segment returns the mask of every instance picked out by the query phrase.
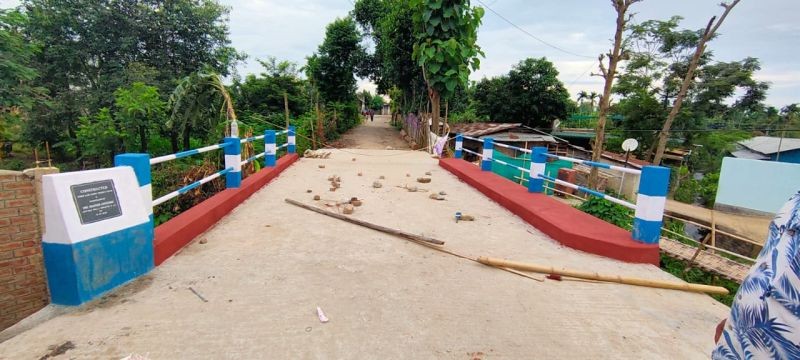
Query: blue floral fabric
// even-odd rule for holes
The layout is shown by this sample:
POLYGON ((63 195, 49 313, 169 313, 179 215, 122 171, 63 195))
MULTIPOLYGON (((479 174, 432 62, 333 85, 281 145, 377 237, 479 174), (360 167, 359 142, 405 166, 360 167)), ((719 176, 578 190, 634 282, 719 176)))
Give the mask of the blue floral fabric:
POLYGON ((730 315, 712 354, 712 359, 800 359, 800 252, 800 192, 797 193, 781 209, 771 223, 767 240, 755 263, 741 285, 732 304, 730 315))

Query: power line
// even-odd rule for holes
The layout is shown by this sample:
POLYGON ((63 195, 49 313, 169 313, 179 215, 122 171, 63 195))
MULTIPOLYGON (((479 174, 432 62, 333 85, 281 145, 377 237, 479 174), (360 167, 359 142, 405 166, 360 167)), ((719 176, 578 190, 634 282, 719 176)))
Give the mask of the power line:
POLYGON ((506 22, 525 34, 530 37, 547 46, 567 54, 579 57, 593 59, 597 57, 593 56, 589 56, 575 53, 550 43, 532 34, 523 28, 517 25, 493 9, 481 0, 477 0, 477 2, 483 5, 487 9, 506 22))

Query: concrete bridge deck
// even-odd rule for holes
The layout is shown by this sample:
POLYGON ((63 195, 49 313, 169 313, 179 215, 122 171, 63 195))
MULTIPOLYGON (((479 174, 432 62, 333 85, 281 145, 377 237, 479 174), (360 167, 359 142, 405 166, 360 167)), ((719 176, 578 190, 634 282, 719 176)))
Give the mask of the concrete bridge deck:
MULTIPOLYGON (((518 359, 524 358, 693 359, 709 358, 715 326, 729 309, 706 295, 621 285, 578 281, 534 281, 445 254, 374 231, 315 214, 283 202, 286 197, 313 204, 314 193, 327 200, 364 199, 353 217, 444 240, 447 249, 474 256, 485 255, 600 272, 667 280, 676 279, 652 265, 624 263, 584 253, 561 246, 441 168, 427 153, 409 151, 353 149, 333 152, 332 159, 303 159, 245 202, 214 227, 148 275, 72 313, 54 318, 1 344, 0 359, 38 359, 49 352, 48 347, 71 342, 75 347, 54 358, 121 358, 134 352, 152 359, 339 358, 379 358, 518 359), (447 193, 445 201, 430 200, 425 192, 411 193, 396 187, 406 184, 447 193), (326 178, 335 174, 342 178, 342 188, 331 193, 326 178), (452 219, 456 210, 476 217, 476 221, 455 223, 452 219), (416 184, 414 179, 430 170, 432 183, 416 184), (323 325, 315 313, 318 305, 331 320, 323 325), (385 175, 382 189, 373 189, 372 182, 385 175)), ((386 126, 385 119, 366 126, 386 126)))

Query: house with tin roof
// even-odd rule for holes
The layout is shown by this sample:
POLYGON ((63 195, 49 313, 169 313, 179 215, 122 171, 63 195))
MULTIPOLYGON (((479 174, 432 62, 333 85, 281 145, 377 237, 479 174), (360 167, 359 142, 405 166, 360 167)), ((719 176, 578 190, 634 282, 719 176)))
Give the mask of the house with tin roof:
POLYGON ((737 149, 730 154, 737 158, 757 160, 775 161, 800 164, 800 139, 794 138, 784 138, 764 136, 758 136, 737 143, 737 149))

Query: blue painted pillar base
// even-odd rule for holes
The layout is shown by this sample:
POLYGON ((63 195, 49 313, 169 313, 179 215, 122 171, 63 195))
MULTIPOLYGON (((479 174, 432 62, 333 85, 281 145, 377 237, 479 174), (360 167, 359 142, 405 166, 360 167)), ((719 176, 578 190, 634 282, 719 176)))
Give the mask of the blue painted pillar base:
POLYGON ((149 221, 135 226, 72 244, 51 243, 44 240, 42 246, 48 284, 52 303, 62 305, 79 305, 94 298, 114 288, 148 272, 154 267, 153 254, 153 229, 149 221))
POLYGON ((295 126, 291 125, 288 127, 287 140, 287 153, 291 154, 296 153, 296 131, 295 126))
POLYGON ((241 172, 241 142, 239 137, 226 137, 224 140, 225 146, 224 150, 225 162, 225 168, 232 168, 233 170, 225 174, 226 182, 226 188, 240 188, 242 179, 241 172))
POLYGON ((481 171, 492 171, 493 147, 494 149, 493 138, 484 138, 483 147, 483 157, 481 163, 481 171))
POLYGON ((455 158, 462 158, 463 154, 463 135, 459 133, 459 134, 456 135, 455 140, 455 158))
POLYGON ((669 183, 670 173, 669 168, 658 166, 645 166, 642 169, 639 185, 635 215, 632 231, 632 238, 637 241, 649 244, 657 244, 660 238, 661 230, 669 183))
POLYGON ((546 159, 547 147, 536 147, 532 149, 531 158, 528 187, 528 191, 534 193, 542 193, 544 190, 544 179, 538 176, 545 174, 547 158, 546 159))
POLYGON ((265 166, 270 167, 276 166, 276 155, 277 151, 276 138, 276 130, 266 130, 264 139, 265 145, 265 166))

